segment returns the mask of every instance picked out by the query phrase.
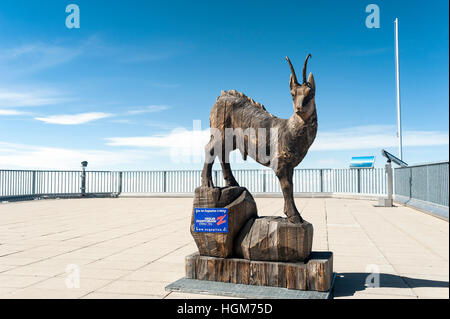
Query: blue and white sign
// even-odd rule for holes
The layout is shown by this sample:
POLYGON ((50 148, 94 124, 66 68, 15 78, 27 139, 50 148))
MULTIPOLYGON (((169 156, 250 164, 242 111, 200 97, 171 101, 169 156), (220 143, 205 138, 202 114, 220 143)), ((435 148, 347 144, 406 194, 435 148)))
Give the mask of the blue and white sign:
POLYGON ((203 232, 224 233, 228 233, 228 208, 194 208, 195 226, 195 232, 203 232))
POLYGON ((358 157, 352 157, 351 159, 350 168, 374 168, 375 156, 360 156, 358 157))

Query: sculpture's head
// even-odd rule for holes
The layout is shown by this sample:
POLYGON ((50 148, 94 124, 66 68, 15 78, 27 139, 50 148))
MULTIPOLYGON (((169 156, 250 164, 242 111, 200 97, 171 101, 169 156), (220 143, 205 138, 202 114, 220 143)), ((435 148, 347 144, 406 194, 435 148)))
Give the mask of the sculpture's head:
POLYGON ((316 90, 314 78, 311 72, 309 75, 308 80, 306 80, 306 75, 307 65, 308 59, 312 56, 309 53, 304 63, 303 70, 303 84, 299 84, 296 76, 295 71, 288 57, 285 58, 288 62, 291 69, 290 82, 290 90, 293 100, 294 112, 298 115, 304 120, 307 120, 313 113, 315 109, 315 88, 316 90))

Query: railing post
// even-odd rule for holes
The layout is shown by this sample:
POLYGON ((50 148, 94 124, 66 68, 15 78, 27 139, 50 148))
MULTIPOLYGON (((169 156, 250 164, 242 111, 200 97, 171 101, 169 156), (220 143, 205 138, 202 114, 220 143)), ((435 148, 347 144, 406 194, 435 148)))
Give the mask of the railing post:
POLYGON ((267 189, 266 188, 266 175, 267 175, 265 170, 262 171, 263 175, 262 173, 263 179, 263 193, 266 193, 267 189))
POLYGON ((35 195, 36 193, 36 171, 33 171, 32 174, 32 195, 35 195))
POLYGON ((396 181, 396 173, 395 169, 392 169, 393 186, 393 197, 396 193, 396 185, 395 187, 396 181))
POLYGON ((81 173, 81 185, 80 192, 81 190, 81 195, 84 196, 86 192, 86 176, 84 168, 81 173))
POLYGON ((360 193, 361 193, 361 173, 359 167, 357 170, 357 192, 360 193))
POLYGON ((386 165, 385 167, 387 175, 388 181, 388 199, 391 204, 389 205, 392 206, 393 188, 393 181, 392 166, 390 160, 386 165))
POLYGON ((80 164, 82 164, 81 181, 81 186, 80 190, 81 192, 81 196, 85 196, 86 192, 86 173, 87 161, 84 161, 80 164))
POLYGON ((320 192, 323 193, 323 169, 320 169, 320 192))
POLYGON ((167 171, 163 171, 163 192, 166 192, 167 190, 167 184, 166 179, 167 171))
POLYGON ((412 177, 412 168, 408 168, 409 174, 408 182, 409 190, 409 199, 413 198, 412 197, 412 182, 413 184, 412 177))
POLYGON ((119 181, 118 190, 118 194, 121 194, 122 190, 122 183, 123 177, 123 173, 121 170, 119 173, 119 181))

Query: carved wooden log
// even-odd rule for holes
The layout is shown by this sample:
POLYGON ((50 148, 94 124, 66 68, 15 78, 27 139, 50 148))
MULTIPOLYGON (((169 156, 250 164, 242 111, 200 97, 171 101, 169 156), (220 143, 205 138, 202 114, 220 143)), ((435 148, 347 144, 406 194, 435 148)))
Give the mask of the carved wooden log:
POLYGON ((289 222, 287 218, 275 217, 261 217, 255 219, 249 220, 236 239, 235 244, 235 253, 237 257, 253 260, 282 261, 301 261, 307 259, 311 252, 313 235, 313 225, 305 221, 300 224, 294 224, 289 222))
POLYGON ((332 280, 332 276, 327 276, 323 275, 333 273, 333 255, 328 252, 314 252, 310 254, 310 259, 307 264, 308 285, 308 289, 311 290, 323 291, 329 287, 330 287, 332 280))
POLYGON ((257 211, 256 204, 251 194, 243 187, 236 187, 231 187, 220 188, 202 187, 195 188, 195 193, 190 231, 202 256, 228 257, 232 255, 233 251, 233 243, 236 236, 249 219, 257 217, 257 211), (195 215, 194 208, 228 208, 228 233, 217 233, 195 232, 195 215))
POLYGON ((186 278, 193 279, 263 286, 281 287, 290 289, 322 291, 327 291, 331 288, 333 273, 333 256, 332 252, 312 252, 306 262, 287 262, 257 261, 234 258, 221 258, 206 256, 200 256, 197 252, 186 257, 186 278))

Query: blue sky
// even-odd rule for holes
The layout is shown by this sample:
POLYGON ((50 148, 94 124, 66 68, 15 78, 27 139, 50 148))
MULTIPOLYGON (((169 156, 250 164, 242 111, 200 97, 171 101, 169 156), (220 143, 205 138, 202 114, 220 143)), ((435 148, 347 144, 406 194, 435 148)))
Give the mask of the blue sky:
MULTIPOLYGON (((289 68, 283 57, 289 56, 300 75, 302 63, 308 52, 312 54, 308 70, 314 74, 317 87, 316 102, 319 120, 319 135, 300 167, 348 167, 351 156, 377 155, 376 167, 385 165, 379 151, 384 148, 397 155, 393 19, 400 19, 400 56, 404 141, 404 160, 410 164, 448 159, 449 103, 448 83, 449 37, 448 2, 444 1, 217 1, 45 1, 1 0, 0 5, 0 168, 36 168, 77 169, 81 160, 88 160, 91 169, 201 169, 200 154, 207 133, 209 112, 221 90, 236 89, 265 105, 267 110, 280 117, 287 119, 293 112, 289 88, 289 68), (80 29, 67 29, 65 7, 72 2, 80 7, 80 29), (365 8, 372 2, 380 7, 380 29, 367 29, 365 8), (193 120, 202 121, 198 131, 193 131, 193 120)), ((256 164, 237 161, 235 168, 256 168, 256 164)))

